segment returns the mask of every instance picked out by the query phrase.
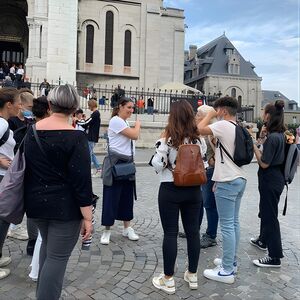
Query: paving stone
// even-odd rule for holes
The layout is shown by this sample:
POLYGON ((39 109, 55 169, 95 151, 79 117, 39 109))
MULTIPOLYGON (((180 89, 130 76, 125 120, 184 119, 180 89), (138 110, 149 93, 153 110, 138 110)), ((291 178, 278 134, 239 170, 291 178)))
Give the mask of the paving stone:
MULTIPOLYGON (((157 300, 166 299, 175 300, 184 299, 193 300, 254 299, 279 300, 300 299, 300 242, 299 238, 300 226, 300 203, 296 201, 289 201, 288 216, 284 217, 279 215, 285 257, 282 261, 282 268, 275 270, 258 268, 253 265, 252 260, 264 255, 261 251, 250 245, 249 238, 257 235, 259 228, 259 221, 257 217, 259 195, 257 189, 257 165, 251 164, 246 169, 248 179, 246 191, 241 203, 241 232, 240 249, 238 255, 239 272, 234 285, 227 285, 206 279, 201 275, 204 269, 213 267, 213 258, 222 256, 222 245, 220 231, 217 236, 218 246, 201 250, 198 271, 199 290, 192 292, 183 280, 183 274, 186 269, 187 252, 185 239, 178 239, 178 254, 174 276, 176 284, 176 295, 169 295, 152 287, 152 277, 162 272, 163 268, 162 245, 163 233, 159 217, 157 199, 159 184, 159 179, 150 167, 137 167, 137 187, 139 199, 134 205, 134 219, 132 225, 140 236, 140 240, 135 243, 121 236, 123 225, 119 220, 112 228, 112 236, 110 244, 106 246, 100 245, 100 240, 103 229, 100 219, 101 213, 101 200, 97 208, 95 232, 90 251, 82 251, 80 240, 76 246, 70 258, 64 282, 64 288, 61 299, 67 300, 76 299, 94 299, 98 300, 120 299, 131 300, 144 299, 157 300)), ((0 281, 0 300, 35 299, 35 292, 36 284, 28 279, 28 268, 31 258, 26 255, 26 242, 10 239, 6 239, 3 251, 4 255, 11 255, 13 260, 11 265, 12 275, 0 281)), ((300 171, 289 188, 289 199, 300 197, 297 184, 300 180, 300 171)), ((95 193, 101 196, 102 192, 102 184, 100 180, 93 179, 95 193)), ((205 230, 207 224, 204 216, 201 233, 205 230)), ((180 231, 183 225, 179 221, 180 231)))

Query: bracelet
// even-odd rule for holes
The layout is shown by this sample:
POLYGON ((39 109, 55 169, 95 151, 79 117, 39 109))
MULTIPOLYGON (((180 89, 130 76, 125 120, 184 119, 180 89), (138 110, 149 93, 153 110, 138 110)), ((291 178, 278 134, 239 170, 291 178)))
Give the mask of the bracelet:
POLYGON ((84 218, 84 221, 92 222, 92 219, 88 219, 84 218))

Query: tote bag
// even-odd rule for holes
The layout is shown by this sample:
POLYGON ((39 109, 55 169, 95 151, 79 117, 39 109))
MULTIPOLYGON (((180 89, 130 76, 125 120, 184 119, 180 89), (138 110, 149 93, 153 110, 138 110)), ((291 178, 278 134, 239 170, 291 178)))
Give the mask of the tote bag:
POLYGON ((16 154, 9 168, 6 172, 0 184, 0 219, 5 221, 16 225, 21 223, 23 219, 24 213, 24 186, 25 164, 25 157, 24 152, 19 149, 16 154))

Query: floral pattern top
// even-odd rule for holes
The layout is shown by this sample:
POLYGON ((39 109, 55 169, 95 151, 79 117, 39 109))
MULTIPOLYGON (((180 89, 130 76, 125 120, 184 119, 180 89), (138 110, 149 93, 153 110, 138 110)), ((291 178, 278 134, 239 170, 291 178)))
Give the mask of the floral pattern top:
MULTIPOLYGON (((166 142, 165 138, 160 138, 155 145, 156 149, 155 150, 155 154, 152 158, 151 163, 155 170, 160 176, 160 182, 174 182, 172 171, 171 170, 175 168, 176 164, 176 160, 178 148, 173 147, 171 137, 166 142)), ((203 160, 205 169, 208 165, 206 157, 207 146, 205 142, 204 138, 201 137, 191 143, 199 145, 203 160)), ((190 144, 189 140, 187 138, 184 140, 184 144, 190 144)))

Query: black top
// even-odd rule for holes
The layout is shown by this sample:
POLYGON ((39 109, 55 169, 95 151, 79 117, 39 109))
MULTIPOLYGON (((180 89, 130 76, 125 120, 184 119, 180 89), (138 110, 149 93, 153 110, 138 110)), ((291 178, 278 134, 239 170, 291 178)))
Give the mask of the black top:
POLYGON ((78 121, 77 124, 82 126, 82 127, 86 129, 86 132, 88 137, 88 141, 94 142, 97 143, 99 139, 100 124, 101 122, 100 116, 100 112, 97 110, 95 110, 87 120, 78 121))
POLYGON ((147 102, 147 106, 149 107, 153 107, 154 102, 152 98, 148 98, 147 102))
POLYGON ((263 153, 261 159, 262 162, 269 165, 271 167, 277 166, 281 166, 284 162, 285 150, 285 138, 283 133, 279 133, 275 132, 274 133, 270 133, 267 138, 263 145, 263 153))
POLYGON ((30 218, 50 219, 68 221, 82 218, 80 207, 85 207, 91 205, 92 201, 92 188, 90 166, 90 157, 87 139, 84 132, 75 130, 37 130, 38 135, 43 148, 47 155, 47 159, 43 154, 39 148, 33 134, 32 128, 30 128, 25 141, 25 148, 26 168, 24 181, 25 185, 24 193, 26 214, 30 218), (62 176, 57 175, 62 172, 62 176))
POLYGON ((19 117, 15 116, 16 117, 12 117, 8 119, 9 127, 12 131, 14 131, 19 128, 24 127, 26 125, 25 120, 26 119, 22 120, 19 117))
POLYGON ((24 120, 22 120, 17 117, 10 117, 12 118, 8 119, 9 127, 14 133, 14 136, 13 136, 16 142, 15 148, 14 149, 14 153, 16 153, 30 125, 34 124, 34 119, 28 118, 24 118, 24 120))

